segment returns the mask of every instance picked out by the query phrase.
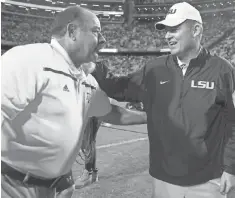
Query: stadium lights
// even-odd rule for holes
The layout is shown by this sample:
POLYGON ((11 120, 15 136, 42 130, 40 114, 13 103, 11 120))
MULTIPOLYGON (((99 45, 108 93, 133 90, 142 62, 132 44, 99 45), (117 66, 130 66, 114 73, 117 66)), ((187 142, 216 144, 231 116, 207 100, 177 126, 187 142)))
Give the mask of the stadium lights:
POLYGON ((84 3, 80 4, 82 6, 87 6, 87 4, 82 4, 84 3))
POLYGON ((31 7, 32 10, 37 10, 39 9, 35 7, 31 7))
POLYGON ((71 2, 68 4, 76 5, 76 3, 71 2))
POLYGON ((10 4, 5 4, 7 3, 3 4, 7 6, 13 6, 10 4))
POLYGON ((104 7, 110 7, 110 5, 104 5, 104 7))
POLYGON ((96 4, 94 4, 91 6, 98 7, 100 6, 96 4))
POLYGON ((111 52, 115 53, 118 52, 118 49, 114 49, 116 48, 112 49, 100 49, 99 52, 111 52))

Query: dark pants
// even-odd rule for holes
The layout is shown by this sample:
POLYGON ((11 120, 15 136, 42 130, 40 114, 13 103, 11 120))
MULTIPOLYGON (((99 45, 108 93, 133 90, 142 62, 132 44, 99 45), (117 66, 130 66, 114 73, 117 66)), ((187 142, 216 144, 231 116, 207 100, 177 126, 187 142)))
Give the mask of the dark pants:
MULTIPOLYGON (((91 135, 91 139, 89 138, 84 140, 84 142, 89 141, 90 146, 88 147, 92 147, 91 152, 92 150, 91 157, 88 159, 90 160, 86 160, 85 167, 86 170, 91 171, 96 171, 96 149, 95 145, 96 143, 96 139, 97 133, 101 123, 96 117, 92 117, 89 121, 86 128, 85 133, 92 134, 91 135)), ((69 172, 69 173, 63 176, 57 184, 56 186, 57 192, 60 192, 69 194, 73 189, 74 191, 73 185, 74 187, 74 180, 72 175, 72 171, 69 172), (69 189, 70 189, 69 192, 65 192, 69 189)), ((69 197, 69 195, 65 196, 62 197, 69 197)), ((86 136, 87 134, 83 136, 87 137, 86 136)))
POLYGON ((90 156, 89 160, 86 160, 85 167, 86 170, 91 171, 96 171, 97 167, 96 169, 96 139, 97 133, 101 124, 101 123, 96 117, 92 117, 88 123, 91 126, 87 126, 88 128, 86 129, 91 130, 92 130, 92 138, 90 143, 90 147, 92 147, 93 148, 91 152, 91 158, 90 156))
POLYGON ((61 192, 72 187, 74 185, 74 181, 72 173, 72 170, 65 175, 61 177, 61 178, 56 185, 56 191, 60 193, 61 192))
POLYGON ((31 186, 27 185, 21 181, 15 180, 4 174, 2 174, 1 177, 1 197, 4 198, 56 198, 56 189, 54 188, 49 188, 37 186, 31 186))

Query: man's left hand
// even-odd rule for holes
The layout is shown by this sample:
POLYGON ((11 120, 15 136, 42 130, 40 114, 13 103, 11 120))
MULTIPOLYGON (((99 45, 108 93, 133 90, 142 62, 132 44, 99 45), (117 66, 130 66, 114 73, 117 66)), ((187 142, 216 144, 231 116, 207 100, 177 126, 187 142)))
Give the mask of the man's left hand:
POLYGON ((220 192, 220 193, 224 195, 229 193, 230 190, 234 190, 235 186, 235 175, 230 174, 224 171, 221 177, 220 192))

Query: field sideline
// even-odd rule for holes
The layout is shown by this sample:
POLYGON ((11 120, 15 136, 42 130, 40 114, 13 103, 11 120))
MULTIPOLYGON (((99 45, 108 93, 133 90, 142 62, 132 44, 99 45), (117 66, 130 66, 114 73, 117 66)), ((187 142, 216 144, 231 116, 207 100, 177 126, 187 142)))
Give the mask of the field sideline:
MULTIPOLYGON (((99 170, 99 182, 91 185, 82 189, 77 190, 74 194, 73 198, 135 198, 151 197, 151 179, 148 173, 148 148, 147 129, 146 125, 136 125, 134 126, 122 126, 100 127, 97 139, 97 166, 99 170)), ((83 165, 75 163, 73 169, 74 178, 80 175, 83 169, 83 165)))

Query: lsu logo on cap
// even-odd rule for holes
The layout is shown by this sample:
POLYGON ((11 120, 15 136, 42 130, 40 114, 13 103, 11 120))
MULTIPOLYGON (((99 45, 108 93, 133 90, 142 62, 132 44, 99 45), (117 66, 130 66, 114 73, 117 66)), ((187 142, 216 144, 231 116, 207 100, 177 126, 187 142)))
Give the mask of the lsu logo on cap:
POLYGON ((176 9, 169 9, 168 13, 166 14, 175 14, 176 13, 176 9))

